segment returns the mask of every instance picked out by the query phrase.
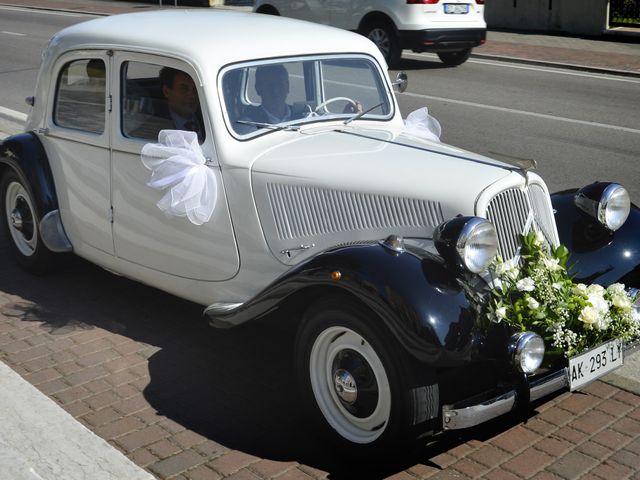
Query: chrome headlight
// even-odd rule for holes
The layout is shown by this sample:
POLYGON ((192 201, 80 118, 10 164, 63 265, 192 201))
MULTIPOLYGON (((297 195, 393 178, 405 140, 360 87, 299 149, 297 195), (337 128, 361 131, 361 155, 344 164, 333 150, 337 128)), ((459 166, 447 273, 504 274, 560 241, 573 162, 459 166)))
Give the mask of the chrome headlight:
POLYGON ((512 363, 521 372, 528 374, 535 372, 541 365, 543 361, 545 350, 544 341, 538 334, 531 332, 520 332, 511 337, 508 348, 512 363))
POLYGON ((496 256, 498 243, 497 235, 493 224, 484 218, 476 217, 457 217, 438 226, 434 233, 434 242, 437 250, 446 260, 455 264, 461 266, 474 273, 479 273, 485 270, 496 256))
POLYGON ((579 190, 576 194, 574 199, 576 206, 597 220, 611 231, 615 231, 623 225, 629 215, 630 209, 630 197, 626 189, 620 185, 615 183, 594 183, 579 190))

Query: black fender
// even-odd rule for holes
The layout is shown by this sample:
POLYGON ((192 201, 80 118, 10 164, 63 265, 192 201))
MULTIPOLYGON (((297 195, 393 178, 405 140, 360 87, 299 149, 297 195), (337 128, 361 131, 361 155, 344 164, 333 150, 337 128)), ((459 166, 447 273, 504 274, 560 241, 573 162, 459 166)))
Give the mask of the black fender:
POLYGON ((572 265, 571 274, 575 275, 574 281, 587 284, 597 283, 605 287, 616 282, 624 283, 628 287, 640 288, 640 209, 632 203, 630 214, 623 226, 615 232, 610 231, 593 218, 576 207, 574 201, 575 190, 567 190, 551 195, 560 242, 567 247, 571 254, 569 264, 572 265))
POLYGON ((358 299, 373 312, 372 322, 376 316, 383 322, 387 329, 416 360, 438 367, 461 365, 469 361, 475 352, 476 332, 475 314, 456 275, 439 256, 423 251, 396 253, 378 243, 336 247, 316 256, 286 273, 255 297, 235 309, 211 311, 213 306, 206 311, 215 326, 236 325, 269 312, 287 299, 308 289, 313 293, 306 298, 316 299, 333 288, 333 293, 348 294, 358 299))
POLYGON ((0 145, 0 165, 4 164, 23 176, 28 183, 39 213, 43 217, 48 213, 58 208, 58 204, 53 176, 44 147, 37 136, 32 131, 8 137, 0 145))

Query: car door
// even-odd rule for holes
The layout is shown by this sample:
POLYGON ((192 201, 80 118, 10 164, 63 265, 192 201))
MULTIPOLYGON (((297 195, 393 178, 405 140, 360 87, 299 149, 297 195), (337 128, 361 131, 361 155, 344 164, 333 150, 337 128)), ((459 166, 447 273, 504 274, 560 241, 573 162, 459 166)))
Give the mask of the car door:
POLYGON ((112 79, 115 85, 112 139, 112 171, 113 232, 116 255, 120 258, 157 271, 185 278, 207 281, 217 281, 227 279, 235 275, 239 267, 239 258, 223 184, 221 170, 217 159, 202 87, 194 70, 181 62, 157 56, 116 51, 112 79), (210 220, 202 225, 195 225, 186 217, 166 215, 157 205, 167 191, 159 191, 147 185, 152 173, 142 164, 141 151, 145 144, 158 142, 158 130, 166 128, 179 128, 160 118, 167 113, 167 99, 160 78, 166 67, 182 72, 195 81, 201 108, 199 112, 202 131, 201 149, 216 177, 217 190, 216 205, 210 220))
POLYGON ((65 229, 77 253, 83 253, 95 249, 110 254, 114 252, 111 224, 109 127, 109 85, 108 78, 110 58, 104 51, 93 50, 71 52, 60 57, 53 66, 52 83, 47 107, 46 124, 41 140, 48 156, 55 180, 60 212, 65 229))
POLYGON ((331 19, 329 4, 332 0, 298 0, 296 1, 292 1, 280 2, 282 10, 281 14, 285 16, 322 24, 330 25, 331 19))

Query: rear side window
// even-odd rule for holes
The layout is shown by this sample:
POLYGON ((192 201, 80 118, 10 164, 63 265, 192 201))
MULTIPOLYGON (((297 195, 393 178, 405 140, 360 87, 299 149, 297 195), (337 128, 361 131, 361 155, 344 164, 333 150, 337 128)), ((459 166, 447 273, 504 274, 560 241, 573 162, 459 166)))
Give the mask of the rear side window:
POLYGON ((105 122, 106 74, 105 63, 100 59, 83 59, 73 61, 65 64, 61 71, 58 79, 53 116, 54 123, 59 126, 97 134, 103 133, 105 122))

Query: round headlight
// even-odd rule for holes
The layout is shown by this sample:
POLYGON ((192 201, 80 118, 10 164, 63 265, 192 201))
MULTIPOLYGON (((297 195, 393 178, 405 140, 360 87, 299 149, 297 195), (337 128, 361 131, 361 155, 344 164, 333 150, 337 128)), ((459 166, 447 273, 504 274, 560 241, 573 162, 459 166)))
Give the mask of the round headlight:
POLYGON ((434 242, 437 250, 446 260, 462 266, 473 273, 479 273, 485 270, 495 257, 497 252, 498 241, 496 232, 492 223, 482 217, 456 217, 438 226, 434 233, 434 242))
POLYGON ((630 212, 630 198, 626 189, 620 185, 616 184, 611 184, 604 190, 599 204, 598 213, 598 218, 602 224, 614 232, 621 227, 625 222, 630 212))
POLYGON ((464 265, 467 269, 474 273, 479 273, 485 270, 491 262, 496 256, 498 243, 497 236, 494 226, 487 220, 476 217, 466 224, 458 240, 456 247, 458 254, 464 265))
POLYGON ((601 183, 597 182, 583 187, 576 193, 574 201, 577 207, 597 220, 604 226, 613 232, 618 229, 625 223, 630 211, 630 198, 626 189, 620 185, 615 183, 601 183))
POLYGON ((545 350, 544 341, 538 334, 531 332, 521 332, 512 336, 509 345, 509 352, 514 366, 521 372, 529 374, 534 372, 539 368, 543 361, 545 350))

